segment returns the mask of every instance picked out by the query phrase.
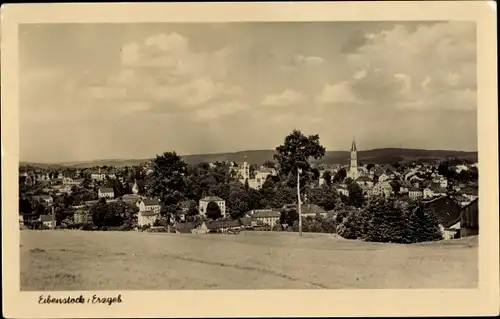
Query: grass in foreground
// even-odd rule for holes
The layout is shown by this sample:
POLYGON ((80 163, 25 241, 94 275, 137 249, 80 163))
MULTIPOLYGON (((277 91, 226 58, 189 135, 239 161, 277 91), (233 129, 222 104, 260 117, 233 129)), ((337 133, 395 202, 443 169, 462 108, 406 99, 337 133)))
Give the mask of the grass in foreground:
POLYGON ((327 234, 304 234, 303 238, 294 233, 254 232, 243 232, 236 236, 213 234, 203 235, 123 232, 37 231, 21 231, 21 290, 157 290, 180 289, 325 289, 394 288, 477 288, 478 274, 478 253, 477 238, 467 238, 453 241, 408 245, 369 243, 336 239, 327 234))

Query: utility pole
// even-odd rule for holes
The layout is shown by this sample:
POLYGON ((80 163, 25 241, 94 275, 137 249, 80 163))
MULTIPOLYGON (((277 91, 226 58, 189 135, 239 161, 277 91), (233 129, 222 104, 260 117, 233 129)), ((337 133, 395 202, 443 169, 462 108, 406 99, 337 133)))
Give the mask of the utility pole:
POLYGON ((298 210, 299 224, 299 236, 302 236, 302 221, 301 206, 300 187, 300 174, 302 173, 302 169, 298 168, 297 175, 297 192, 298 202, 297 200, 298 205, 297 212, 298 210))
POLYGON ((51 206, 52 208, 52 230, 55 230, 55 222, 56 224, 55 215, 55 209, 53 205, 51 206))

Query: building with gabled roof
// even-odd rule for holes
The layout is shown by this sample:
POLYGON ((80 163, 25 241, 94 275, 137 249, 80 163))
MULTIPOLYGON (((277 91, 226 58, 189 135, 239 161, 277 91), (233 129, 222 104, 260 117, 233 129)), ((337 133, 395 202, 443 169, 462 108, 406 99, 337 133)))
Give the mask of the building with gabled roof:
POLYGON ((315 204, 305 204, 301 205, 301 215, 304 217, 309 217, 307 216, 313 217, 318 216, 318 215, 322 217, 327 217, 327 213, 325 209, 315 204))
POLYGON ((208 196, 201 199, 200 199, 198 208, 199 210, 199 214, 203 216, 206 216, 207 207, 210 202, 215 202, 218 206, 224 219, 226 216, 226 205, 225 200, 222 199, 216 196, 208 196))
POLYGON ((466 206, 461 209, 461 213, 460 215, 461 219, 460 226, 460 236, 463 237, 478 235, 479 231, 479 218, 478 214, 479 206, 478 204, 479 198, 477 198, 466 206))
POLYGON ((415 200, 423 197, 423 193, 419 188, 415 187, 411 187, 408 192, 408 196, 411 197, 409 198, 415 200))
POLYGON ((252 219, 256 221, 260 221, 264 224, 271 225, 269 226, 273 227, 280 222, 281 212, 277 210, 273 209, 260 209, 258 210, 253 210, 248 213, 248 214, 252 219))
POLYGON ((98 191, 98 197, 101 198, 106 198, 113 199, 115 195, 114 192, 113 188, 99 188, 98 191))
POLYGON ((56 222, 52 215, 40 215, 39 217, 39 221, 45 226, 53 229, 54 228, 56 227, 56 222))
POLYGON ((157 214, 159 214, 161 210, 161 206, 160 202, 156 199, 143 199, 138 205, 140 212, 153 212, 157 214))
POLYGON ((431 210, 432 212, 437 218, 439 222, 444 228, 448 228, 454 225, 458 221, 460 217, 461 207, 452 198, 448 197, 439 197, 434 199, 421 202, 425 208, 431 210))

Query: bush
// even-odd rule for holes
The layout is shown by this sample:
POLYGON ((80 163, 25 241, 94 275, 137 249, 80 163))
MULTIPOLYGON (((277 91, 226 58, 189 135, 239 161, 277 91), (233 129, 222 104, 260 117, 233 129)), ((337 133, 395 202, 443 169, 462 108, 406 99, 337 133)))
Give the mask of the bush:
POLYGON ((82 230, 88 231, 92 231, 94 228, 95 227, 91 224, 87 223, 88 224, 83 224, 81 227, 82 230))
POLYGON ((134 226, 133 228, 133 225, 129 224, 125 224, 119 227, 118 228, 119 231, 129 231, 133 230, 134 226))
POLYGON ((282 230, 282 225, 279 223, 277 223, 277 224, 273 226, 271 230, 274 231, 282 231, 283 229, 282 230))
POLYGON ((361 234, 359 228, 359 218, 354 214, 356 213, 352 213, 345 217, 344 217, 341 223, 337 225, 336 230, 337 234, 344 238, 349 239, 357 239, 361 237, 361 234))
MULTIPOLYGON (((320 216, 313 217, 315 218, 309 217, 302 219, 302 232, 325 233, 336 233, 336 224, 334 219, 329 217, 325 218, 320 216)), ((299 231, 299 224, 297 219, 290 228, 289 226, 286 230, 297 232, 299 231)))

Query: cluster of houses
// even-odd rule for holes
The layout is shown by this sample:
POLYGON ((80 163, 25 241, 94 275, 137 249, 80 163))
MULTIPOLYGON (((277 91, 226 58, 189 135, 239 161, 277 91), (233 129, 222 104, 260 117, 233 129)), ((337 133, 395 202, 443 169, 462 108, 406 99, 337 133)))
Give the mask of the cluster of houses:
MULTIPOLYGON (((412 167, 399 171, 391 167, 384 167, 380 165, 367 165, 359 166, 358 163, 356 143, 353 141, 351 148, 350 164, 347 168, 347 177, 359 185, 363 191, 365 197, 381 196, 386 197, 396 195, 414 200, 418 199, 425 200, 448 196, 450 192, 454 193, 454 198, 460 205, 465 206, 469 204, 474 200, 478 198, 478 191, 477 184, 471 185, 463 183, 451 185, 445 176, 438 174, 436 165, 426 164, 416 164, 412 167), (398 184, 398 189, 392 186, 398 184)), ((320 176, 317 186, 321 186, 327 182, 324 178, 324 174, 328 171, 333 176, 343 167, 336 164, 334 168, 320 169, 320 176)), ((348 185, 344 182, 333 185, 337 192, 345 196, 349 196, 348 185)), ((469 165, 456 165, 454 168, 456 172, 466 171, 474 167, 477 167, 477 163, 469 165)))
MULTIPOLYGON (((136 205, 139 209, 138 216, 138 226, 144 226, 149 225, 151 226, 159 219, 161 208, 160 202, 156 199, 150 199, 140 195, 138 195, 138 187, 136 182, 132 189, 132 194, 123 195, 121 198, 115 198, 115 196, 113 188, 98 188, 98 195, 99 199, 104 198, 108 204, 119 201, 136 205)), ((92 223, 92 217, 90 213, 90 207, 98 202, 98 200, 92 200, 90 201, 86 201, 83 205, 75 206, 76 210, 74 214, 74 223, 92 223)))
MULTIPOLYGON (((416 164, 409 168, 397 170, 390 166, 386 167, 379 165, 358 165, 357 148, 353 140, 350 153, 350 162, 346 170, 347 177, 359 185, 365 197, 375 197, 406 196, 410 199, 420 199, 432 206, 438 207, 442 229, 446 237, 456 236, 457 230, 467 229, 464 234, 473 234, 477 226, 477 211, 478 193, 477 186, 464 183, 450 183, 445 177, 440 175, 435 165, 427 164, 416 164), (453 192, 453 199, 449 196, 453 192)), ((218 205, 221 213, 222 221, 192 224, 181 222, 178 226, 179 232, 195 231, 202 232, 221 226, 216 222, 224 222, 225 228, 263 225, 271 229, 280 222, 281 209, 261 209, 248 212, 244 218, 236 221, 228 221, 228 210, 224 199, 212 195, 200 199, 197 206, 199 215, 206 218, 208 205, 212 202, 218 205)), ((92 223, 92 217, 89 212, 92 205, 102 198, 111 203, 119 200, 136 205, 139 209, 138 218, 138 226, 153 226, 160 218, 161 205, 159 201, 138 195, 139 190, 136 182, 132 188, 132 193, 116 199, 113 188, 102 187, 98 189, 98 199, 86 202, 81 205, 73 207, 75 211, 73 217, 75 223, 92 223)), ((27 184, 40 183, 47 186, 44 190, 56 195, 71 193, 74 187, 80 187, 84 180, 79 171, 71 176, 66 176, 60 172, 54 173, 41 172, 37 173, 22 172, 23 182, 27 184)), ((242 184, 246 184, 253 189, 261 189, 268 177, 277 175, 276 169, 262 166, 252 171, 246 159, 241 163, 229 163, 230 169, 242 184)), ((106 170, 98 169, 89 173, 92 184, 101 182, 107 179, 122 179, 120 172, 112 168, 106 170)), ((301 210, 303 216, 333 216, 333 211, 328 212, 316 205, 310 204, 306 200, 301 210)), ((327 170, 332 177, 341 169, 346 168, 341 165, 333 165, 320 169, 320 178, 313 187, 320 187, 327 182, 324 177, 327 170)), ((349 196, 349 191, 345 180, 332 185, 339 194, 349 196)), ((55 201, 50 195, 33 196, 33 202, 40 202, 50 206, 55 201)), ((53 215, 41 215, 39 221, 49 227, 55 227, 53 215)), ((453 168, 458 173, 477 167, 476 163, 471 165, 457 165, 453 168)), ((185 217, 189 208, 188 204, 182 205, 181 221, 185 221, 185 217)), ((151 169, 146 163, 142 168, 146 174, 151 173, 151 169)))

